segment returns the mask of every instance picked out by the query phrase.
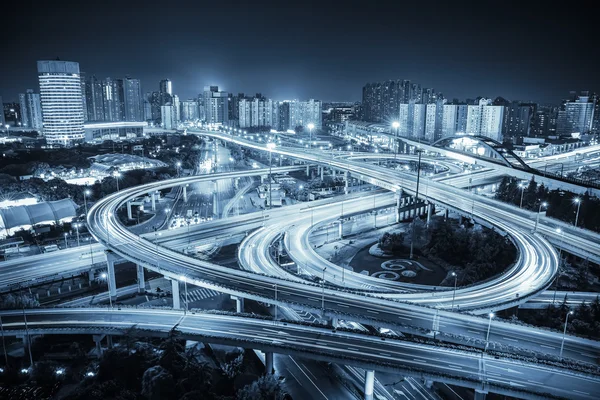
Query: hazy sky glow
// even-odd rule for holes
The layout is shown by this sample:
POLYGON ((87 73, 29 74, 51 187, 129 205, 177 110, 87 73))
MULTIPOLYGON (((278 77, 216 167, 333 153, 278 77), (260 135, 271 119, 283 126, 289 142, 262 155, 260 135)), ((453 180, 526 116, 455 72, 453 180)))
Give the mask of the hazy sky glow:
POLYGON ((213 1, 141 2, 135 7, 111 0, 100 2, 44 2, 35 0, 33 7, 6 13, 1 25, 4 41, 0 91, 5 100, 16 100, 18 93, 30 87, 37 91, 36 60, 59 58, 79 62, 81 70, 100 78, 130 76, 141 79, 144 92, 158 89, 158 80, 170 77, 175 92, 183 99, 196 96, 205 84, 216 84, 231 92, 260 93, 278 100, 292 98, 345 101, 360 100, 364 83, 393 79, 409 79, 442 92, 451 99, 483 96, 556 103, 571 90, 600 90, 600 81, 594 53, 597 46, 594 13, 579 4, 574 12, 559 6, 555 12, 551 3, 495 3, 493 8, 482 3, 440 2, 333 2, 275 2, 271 3, 213 1))

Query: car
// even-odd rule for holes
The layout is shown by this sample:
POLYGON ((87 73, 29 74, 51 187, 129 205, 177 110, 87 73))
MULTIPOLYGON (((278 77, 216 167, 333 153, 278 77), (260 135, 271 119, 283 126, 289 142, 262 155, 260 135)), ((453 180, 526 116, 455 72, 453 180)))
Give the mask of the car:
POLYGON ((201 222, 205 222, 206 220, 206 218, 204 217, 202 217, 200 218, 201 222))

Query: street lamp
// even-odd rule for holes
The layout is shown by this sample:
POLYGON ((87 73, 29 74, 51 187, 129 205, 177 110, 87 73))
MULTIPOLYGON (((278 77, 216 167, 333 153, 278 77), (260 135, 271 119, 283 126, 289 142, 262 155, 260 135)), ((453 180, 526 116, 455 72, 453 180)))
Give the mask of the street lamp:
POLYGON ((118 193, 120 191, 119 186, 119 178, 121 177, 121 173, 119 171, 115 171, 113 174, 114 178, 115 177, 117 189, 118 193))
POLYGON ((577 209, 575 221, 575 227, 579 226, 578 225, 579 211, 580 211, 581 199, 578 197, 577 197, 573 200, 577 205, 577 209))
POLYGON ((179 160, 176 164, 177 168, 177 173, 178 177, 180 177, 181 165, 182 165, 180 161, 179 160))
POLYGON ((185 300, 185 307, 184 312, 187 312, 189 309, 188 303, 189 305, 188 297, 187 284, 187 280, 186 276, 182 275, 179 277, 179 281, 183 281, 184 282, 185 300))
POLYGON ((80 225, 79 223, 75 223, 74 225, 76 230, 77 244, 78 248, 80 246, 80 242, 79 229, 79 225, 80 225))
POLYGON ((272 207, 272 155, 272 150, 276 148, 276 144, 272 142, 267 143, 267 145, 269 152, 269 209, 273 208, 272 207))
POLYGON ((521 188, 520 206, 520 208, 522 208, 523 198, 524 191, 525 185, 523 183, 519 183, 519 188, 521 188))
POLYGON ((491 326, 492 318, 496 315, 492 312, 491 312, 487 315, 489 316, 489 320, 487 332, 486 339, 486 343, 485 347, 484 352, 487 350, 489 343, 489 337, 491 326))
POLYGON ((66 231, 64 234, 65 246, 65 248, 68 249, 68 243, 67 238, 68 234, 66 231))
POLYGON ((534 234, 537 230, 537 229, 539 222, 539 217, 542 210, 542 207, 547 207, 547 203, 545 202, 541 202, 539 206, 539 207, 538 211, 534 228, 533 232, 534 234))
POLYGON ((451 274, 454 278, 454 288, 452 300, 451 311, 453 311, 455 298, 456 291, 457 285, 457 274, 454 272, 451 273, 451 274))
POLYGON ((10 127, 7 123, 5 126, 7 134, 7 138, 9 135, 9 127, 10 127))
POLYGON ((113 308, 111 295, 110 292, 110 280, 107 273, 102 273, 101 276, 102 279, 106 280, 108 289, 108 294, 109 302, 111 309, 113 308))
POLYGON ((565 324, 562 338, 560 351, 559 356, 559 358, 562 358, 563 348, 564 348, 564 344, 566 333, 569 315, 573 315, 574 312, 572 310, 568 312, 565 319, 565 324))
POLYGON ((323 271, 322 288, 322 314, 324 317, 324 303, 325 287, 325 272, 327 268, 328 267, 324 267, 322 271, 323 271))
MULTIPOLYGON (((417 203, 418 202, 419 190, 420 174, 421 162, 421 155, 423 151, 422 149, 417 149, 414 151, 418 153, 417 179, 416 186, 415 203, 417 203)), ((410 253, 409 258, 411 259, 413 258, 414 236, 415 221, 417 217, 417 212, 415 212, 415 217, 413 218, 412 225, 411 234, 410 253)), ((414 205, 417 206, 417 204, 414 205)))
POLYGON ((309 123, 307 126, 309 130, 310 134, 309 139, 309 149, 312 145, 312 132, 315 126, 314 123, 309 123))
POLYGON ((398 121, 394 121, 392 124, 392 128, 393 127, 395 131, 394 148, 394 159, 398 158, 397 157, 398 143, 397 144, 398 132, 400 124, 398 121))

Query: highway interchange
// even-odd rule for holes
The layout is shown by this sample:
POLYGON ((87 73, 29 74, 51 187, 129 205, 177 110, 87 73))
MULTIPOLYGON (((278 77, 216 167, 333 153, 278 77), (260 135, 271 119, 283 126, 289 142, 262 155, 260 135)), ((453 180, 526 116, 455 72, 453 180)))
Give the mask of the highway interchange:
MULTIPOLYGON (((181 178, 127 189, 101 200, 89 211, 88 220, 91 231, 101 244, 94 245, 94 254, 101 257, 103 246, 133 262, 176 279, 185 276, 188 282, 238 296, 284 306, 289 305, 319 313, 331 319, 345 319, 426 336, 434 332, 445 341, 484 348, 488 320, 469 314, 448 311, 452 291, 416 291, 412 288, 382 285, 383 281, 366 283, 349 270, 344 281, 340 283, 341 270, 317 255, 306 243, 311 226, 330 222, 341 217, 340 203, 313 207, 308 213, 305 204, 234 217, 197 227, 190 233, 195 241, 205 238, 209 244, 216 231, 220 236, 245 234, 269 221, 268 226, 247 237, 240 248, 240 263, 250 271, 234 270, 186 256, 177 251, 188 238, 175 237, 179 232, 166 233, 154 243, 152 234, 140 237, 123 227, 116 216, 116 210, 127 201, 156 190, 207 180, 215 180, 233 176, 252 176, 257 171, 248 171, 181 178), (296 262, 308 265, 316 272, 327 266, 326 285, 310 283, 281 270, 269 256, 268 248, 274 237, 295 228, 294 239, 285 241, 296 262)), ((438 205, 472 216, 477 220, 494 226, 508 234, 519 248, 519 258, 513 267, 502 276, 479 285, 456 291, 456 303, 461 309, 483 314, 524 302, 532 295, 540 293, 552 283, 558 264, 557 252, 542 235, 530 233, 534 222, 530 213, 449 186, 431 179, 428 183, 428 197, 438 205)), ((348 159, 333 158, 330 154, 277 147, 276 152, 286 156, 350 171, 353 176, 395 192, 366 197, 349 195, 342 200, 345 215, 371 210, 375 201, 377 207, 392 207, 400 189, 410 193, 415 191, 415 176, 401 171, 392 171, 348 159)), ((557 333, 495 321, 489 339, 491 348, 509 352, 526 349, 537 354, 557 355, 562 336, 557 333)), ((586 231, 582 238, 580 229, 566 227, 559 238, 553 226, 542 222, 537 230, 553 242, 570 243, 568 235, 580 237, 574 246, 576 251, 600 254, 597 235, 586 231)), ((595 365, 600 355, 600 347, 597 343, 567 335, 563 356, 595 365)), ((527 384, 505 377, 494 384, 494 379, 481 380, 479 362, 477 377, 482 389, 498 390, 505 385, 525 390, 542 391, 542 382, 531 379, 527 384)), ((264 150, 263 145, 221 133, 201 132, 218 139, 264 150)), ((311 347, 308 331, 316 333, 319 328, 310 327, 294 334, 295 346, 311 347)), ((474 370, 464 358, 461 368, 453 368, 453 379, 466 379, 474 370)), ((363 338, 371 344, 359 352, 367 357, 375 357, 374 351, 383 351, 380 341, 373 348, 373 341, 380 338, 363 338)), ((74 316, 67 310, 43 313, 46 319, 56 317, 57 322, 74 316)), ((143 312, 130 310, 121 323, 147 318, 143 312)), ((582 382, 579 391, 571 388, 570 398, 589 398, 582 382)), ((433 363, 426 363, 428 373, 442 373, 433 363)), ((427 347, 413 346, 411 357, 418 351, 432 353, 427 347)), ((94 311, 104 319, 115 311, 94 311)), ((151 322, 158 330, 167 325, 154 320, 154 315, 151 322)), ((335 337, 339 346, 343 336, 338 332, 335 337)), ((527 367, 536 370, 543 367, 528 363, 527 367)), ((543 373, 541 380, 552 377, 550 373, 543 373)), ((176 318, 166 311, 164 318, 176 318)), ((86 324, 94 326, 94 321, 88 319, 86 324)), ((590 378, 588 385, 599 383, 590 378)), ((527 372, 531 378, 539 372, 527 372)), ((90 262, 84 259, 82 267, 90 262)))

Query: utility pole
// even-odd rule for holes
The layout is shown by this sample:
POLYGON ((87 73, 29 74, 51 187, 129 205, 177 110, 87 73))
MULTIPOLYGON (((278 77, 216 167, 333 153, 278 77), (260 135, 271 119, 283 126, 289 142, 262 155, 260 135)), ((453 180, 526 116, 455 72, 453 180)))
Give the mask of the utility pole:
MULTIPOLYGON (((415 206, 418 201, 419 191, 420 176, 421 160, 421 155, 423 151, 422 149, 415 149, 415 151, 418 155, 417 176, 416 190, 415 199, 415 206)), ((415 208, 415 215, 412 222, 410 252, 409 258, 412 259, 414 254, 413 252, 414 248, 414 244, 415 234, 414 232, 415 228, 415 223, 417 216, 417 212, 415 208)))

